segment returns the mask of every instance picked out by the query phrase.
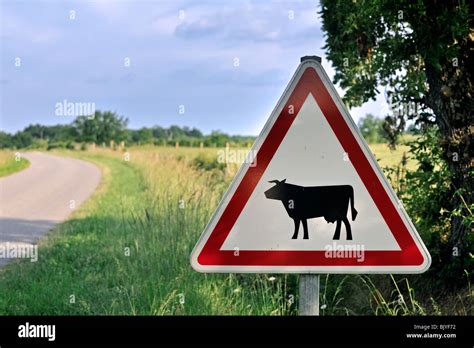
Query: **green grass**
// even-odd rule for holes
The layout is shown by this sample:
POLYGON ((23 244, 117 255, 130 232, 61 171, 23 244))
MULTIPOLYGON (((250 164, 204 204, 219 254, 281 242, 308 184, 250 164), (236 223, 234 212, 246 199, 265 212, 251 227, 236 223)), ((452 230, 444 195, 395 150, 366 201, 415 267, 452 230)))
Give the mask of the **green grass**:
MULTIPOLYGON (((0 314, 153 314, 289 314, 295 305, 287 301, 287 277, 283 276, 273 280, 264 275, 258 276, 223 275, 203 275, 192 270, 189 264, 189 254, 213 208, 212 192, 202 190, 208 182, 183 186, 170 179, 180 175, 174 171, 163 172, 163 179, 152 187, 147 184, 147 174, 140 170, 140 164, 122 161, 118 156, 84 154, 80 157, 100 164, 104 172, 103 180, 98 192, 68 221, 56 228, 40 245, 38 262, 34 263, 23 260, 15 261, 0 272, 0 314), (186 208, 181 208, 178 202, 182 199, 186 201, 186 208), (197 195, 200 199, 190 200, 197 195)), ((178 160, 165 159, 160 164, 187 171, 182 175, 197 175, 194 171, 178 160)), ((165 170, 156 163, 155 171, 165 170)))
POLYGON ((0 177, 8 176, 9 175, 27 168, 29 165, 29 160, 20 157, 17 159, 14 152, 2 150, 0 153, 0 177))
POLYGON ((411 170, 416 168, 416 162, 409 158, 409 147, 406 145, 399 145, 394 149, 390 149, 387 144, 370 144, 369 146, 378 162, 381 168, 389 167, 393 167, 399 165, 404 155, 407 157, 407 168, 411 170))

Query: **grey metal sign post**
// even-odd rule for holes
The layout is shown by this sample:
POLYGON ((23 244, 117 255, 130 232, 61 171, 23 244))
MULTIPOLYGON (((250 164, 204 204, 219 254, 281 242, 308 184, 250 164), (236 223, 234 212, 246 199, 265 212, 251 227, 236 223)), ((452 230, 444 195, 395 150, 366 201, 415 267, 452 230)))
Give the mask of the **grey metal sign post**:
POLYGON ((299 280, 299 315, 304 316, 315 316, 319 315, 319 296, 320 274, 301 274, 299 280))

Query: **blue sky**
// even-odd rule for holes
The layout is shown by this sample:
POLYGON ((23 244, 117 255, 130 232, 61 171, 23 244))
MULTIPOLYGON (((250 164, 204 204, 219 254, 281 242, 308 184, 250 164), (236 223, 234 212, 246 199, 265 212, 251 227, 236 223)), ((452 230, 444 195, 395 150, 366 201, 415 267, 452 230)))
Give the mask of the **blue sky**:
MULTIPOLYGON (((216 129, 233 134, 258 134, 297 66, 301 56, 315 54, 323 57, 323 65, 331 78, 334 73, 329 61, 325 60, 324 43, 318 1, 131 1, 127 0, 61 1, 32 1, 0 0, 1 52, 0 103, 1 117, 0 129, 13 133, 31 123, 47 124, 70 123, 74 117, 55 115, 55 104, 62 101, 95 103, 96 109, 115 111, 129 119, 130 128, 155 125, 168 126, 174 124, 199 128, 206 133, 216 129), (186 107, 183 115, 179 113, 179 105, 186 107), (21 66, 14 66, 17 58, 21 58, 21 66), (131 63, 129 67, 123 66, 127 57, 131 63)), ((369 112, 381 118, 386 111, 386 105, 381 95, 377 100, 350 111, 355 120, 369 112)))

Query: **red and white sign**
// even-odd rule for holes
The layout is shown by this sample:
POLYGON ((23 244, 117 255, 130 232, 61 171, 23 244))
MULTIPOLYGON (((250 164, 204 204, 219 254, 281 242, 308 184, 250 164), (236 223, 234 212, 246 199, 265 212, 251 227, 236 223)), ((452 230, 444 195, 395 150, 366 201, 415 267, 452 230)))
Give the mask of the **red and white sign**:
POLYGON ((251 151, 253 160, 243 164, 191 254, 191 264, 198 272, 311 273, 422 273, 430 267, 431 258, 416 230, 379 167, 370 150, 319 62, 315 60, 306 60, 301 63, 251 151))

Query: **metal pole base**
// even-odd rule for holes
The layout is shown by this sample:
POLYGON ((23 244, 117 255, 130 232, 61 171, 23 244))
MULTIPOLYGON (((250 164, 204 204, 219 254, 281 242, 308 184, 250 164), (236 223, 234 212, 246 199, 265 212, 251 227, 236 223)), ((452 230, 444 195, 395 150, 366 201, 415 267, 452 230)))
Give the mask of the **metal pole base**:
POLYGON ((306 316, 319 315, 319 287, 320 279, 319 275, 309 274, 301 274, 299 281, 299 315, 306 316))

